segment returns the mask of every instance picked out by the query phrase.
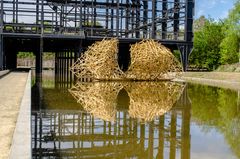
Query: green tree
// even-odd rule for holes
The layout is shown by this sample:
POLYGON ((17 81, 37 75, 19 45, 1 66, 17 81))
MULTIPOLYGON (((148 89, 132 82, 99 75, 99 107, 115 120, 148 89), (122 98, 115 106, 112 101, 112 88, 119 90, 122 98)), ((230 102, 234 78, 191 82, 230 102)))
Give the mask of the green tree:
POLYGON ((238 62, 240 57, 239 56, 239 52, 240 34, 240 0, 238 0, 235 4, 234 8, 229 12, 229 15, 227 19, 225 19, 223 29, 225 36, 221 44, 221 52, 220 50, 221 56, 221 62, 224 64, 229 64, 238 62))
POLYGON ((230 64, 238 62, 239 60, 238 55, 239 57, 239 36, 238 38, 237 34, 231 33, 227 35, 223 40, 220 45, 221 63, 224 64, 230 64))
POLYGON ((224 36, 222 32, 222 27, 223 23, 221 22, 217 22, 211 19, 207 19, 202 27, 202 28, 194 32, 194 49, 190 58, 190 64, 199 67, 205 67, 209 69, 210 70, 216 69, 220 64, 220 57, 221 59, 220 50, 220 45, 224 36))

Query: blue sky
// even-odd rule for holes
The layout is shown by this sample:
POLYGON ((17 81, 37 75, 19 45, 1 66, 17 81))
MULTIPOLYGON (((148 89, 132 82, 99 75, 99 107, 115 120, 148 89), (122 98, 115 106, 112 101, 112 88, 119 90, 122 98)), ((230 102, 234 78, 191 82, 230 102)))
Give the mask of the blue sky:
POLYGON ((224 18, 226 18, 228 14, 228 11, 233 8, 233 7, 235 0, 195 0, 195 18, 197 18, 202 15, 205 15, 205 17, 210 17, 215 19, 216 20, 224 18))

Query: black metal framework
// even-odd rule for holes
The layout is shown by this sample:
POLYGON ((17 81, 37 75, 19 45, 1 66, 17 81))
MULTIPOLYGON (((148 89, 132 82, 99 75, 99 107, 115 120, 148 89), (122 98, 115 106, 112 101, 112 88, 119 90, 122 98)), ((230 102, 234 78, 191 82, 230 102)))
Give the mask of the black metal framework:
MULTIPOLYGON (((1 11, 0 22, 0 35, 4 37, 14 36, 26 38, 43 38, 43 42, 45 38, 60 38, 64 39, 68 38, 89 40, 87 39, 96 40, 106 37, 115 37, 130 42, 137 41, 143 38, 150 38, 158 40, 165 44, 170 44, 172 48, 178 48, 175 46, 192 46, 192 39, 193 35, 192 30, 194 4, 194 0, 1 0, 0 13, 1 11)), ((190 53, 182 53, 183 57, 190 53)), ((1 39, 0 46, 4 45, 1 39)), ((0 56, 0 61, 3 61, 3 57, 0 56)), ((43 47, 40 43, 40 47, 43 47)))

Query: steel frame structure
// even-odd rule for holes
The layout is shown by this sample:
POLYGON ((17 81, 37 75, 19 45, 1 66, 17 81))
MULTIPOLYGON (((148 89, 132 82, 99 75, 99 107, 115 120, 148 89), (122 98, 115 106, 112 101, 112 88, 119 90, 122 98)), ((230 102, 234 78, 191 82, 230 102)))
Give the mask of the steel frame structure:
POLYGON ((16 37, 22 39, 33 39, 31 38, 43 39, 38 41, 40 47, 39 51, 41 52, 45 48, 43 44, 45 40, 51 38, 72 39, 85 41, 88 40, 99 40, 108 37, 116 37, 125 42, 136 42, 143 38, 149 38, 158 40, 174 49, 178 47, 182 54, 182 60, 185 69, 187 66, 187 61, 193 45, 192 41, 193 35, 192 29, 194 6, 194 0, 1 0, 0 7, 0 32, 1 42, 0 46, 1 50, 0 57, 0 68, 3 68, 5 63, 4 58, 7 54, 4 50, 5 46, 4 39, 8 37, 16 37))

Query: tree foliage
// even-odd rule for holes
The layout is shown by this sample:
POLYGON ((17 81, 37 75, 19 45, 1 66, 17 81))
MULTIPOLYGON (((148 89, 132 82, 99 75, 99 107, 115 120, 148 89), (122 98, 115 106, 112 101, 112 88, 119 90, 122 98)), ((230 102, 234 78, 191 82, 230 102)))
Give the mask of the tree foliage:
POLYGON ((224 64, 230 64, 238 62, 239 60, 238 55, 239 57, 239 38, 236 34, 232 33, 225 36, 225 37, 222 41, 220 45, 221 63, 224 64))
POLYGON ((229 15, 226 19, 218 21, 214 21, 213 19, 207 18, 206 19, 203 15, 194 21, 194 49, 190 57, 190 65, 198 67, 204 67, 212 70, 216 69, 219 65, 224 64, 231 64, 240 61, 239 49, 240 41, 240 0, 237 0, 233 9, 229 11, 229 15))
POLYGON ((235 4, 234 8, 229 12, 229 15, 227 19, 225 19, 223 28, 222 28, 225 35, 225 36, 221 44, 221 60, 222 64, 228 64, 235 63, 239 61, 239 52, 240 34, 240 0, 238 0, 235 4))
POLYGON ((194 36, 194 49, 190 58, 190 64, 193 64, 198 67, 205 67, 209 69, 210 70, 212 70, 216 68, 220 65, 220 46, 222 39, 223 41, 224 36, 222 32, 222 23, 220 22, 216 22, 210 19, 206 19, 202 28, 197 28, 200 30, 195 31, 194 36))

